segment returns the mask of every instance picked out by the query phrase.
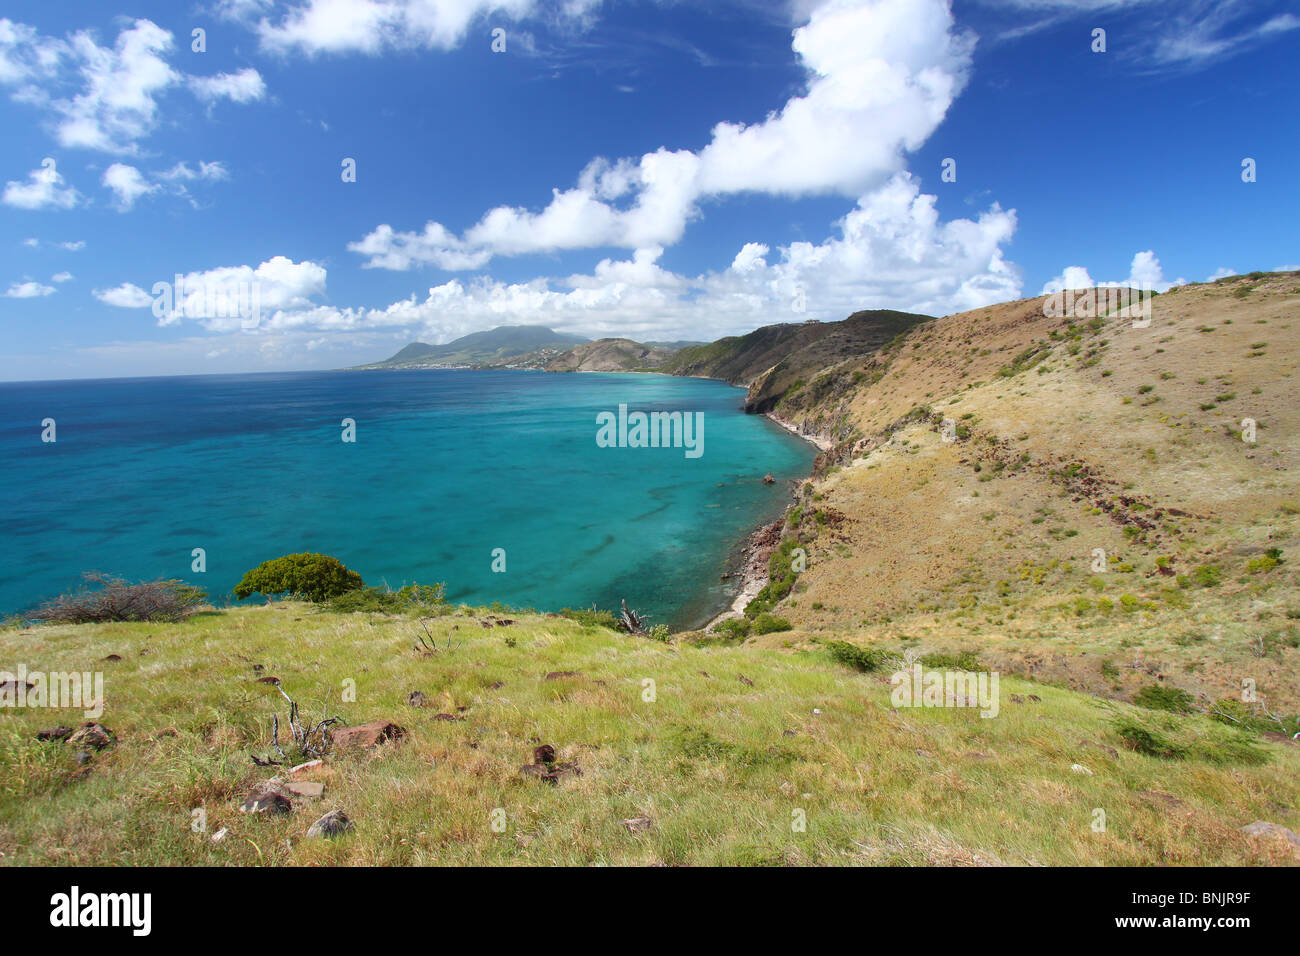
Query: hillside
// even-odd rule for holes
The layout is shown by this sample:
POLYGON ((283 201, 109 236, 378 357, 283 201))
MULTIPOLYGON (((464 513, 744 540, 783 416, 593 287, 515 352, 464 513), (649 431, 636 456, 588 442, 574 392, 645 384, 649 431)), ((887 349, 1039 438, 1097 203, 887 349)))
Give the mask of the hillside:
POLYGON ((766 326, 742 336, 724 338, 710 344, 682 349, 660 367, 660 371, 671 374, 722 379, 732 384, 749 386, 746 410, 759 413, 771 411, 780 396, 828 366, 872 354, 918 323, 929 321, 930 316, 886 310, 859 311, 841 321, 790 323, 766 326))
POLYGON ((608 338, 578 345, 547 362, 543 366, 546 371, 564 372, 579 371, 614 372, 657 368, 673 355, 673 349, 644 345, 628 339, 608 338))
POLYGON ((551 355, 558 354, 574 345, 588 341, 585 337, 556 332, 543 326, 501 326, 490 330, 469 334, 444 345, 434 346, 417 342, 409 344, 384 361, 356 367, 360 369, 461 367, 484 367, 508 364, 511 359, 541 350, 550 350, 551 355))
POLYGON ((999 669, 1122 700, 1151 685, 1185 691, 1196 710, 1244 710, 1276 732, 1294 732, 1293 721, 1271 719, 1300 714, 1300 555, 1294 547, 1300 527, 1300 392, 1297 381, 1300 273, 1256 274, 1178 288, 1157 297, 1149 329, 1117 316, 1048 319, 1038 298, 952 315, 917 326, 877 355, 846 357, 776 398, 776 415, 834 446, 818 460, 816 479, 801 488, 782 531, 808 550, 807 569, 775 609, 795 630, 750 641, 799 645, 841 635, 863 644, 973 650, 999 669), (1245 419, 1256 421, 1255 442, 1242 441, 1245 419), (1242 702, 1244 687, 1258 699, 1242 702))
POLYGON ((423 630, 410 618, 326 612, 300 603, 203 614, 178 625, 110 624, 0 632, 0 649, 51 669, 103 669, 110 699, 101 721, 117 741, 78 764, 76 746, 34 737, 55 722, 79 724, 81 717, 29 708, 8 714, 0 726, 0 861, 7 865, 480 865, 541 864, 710 865, 1269 864, 1289 860, 1285 840, 1247 837, 1238 828, 1261 818, 1295 825, 1300 759, 1277 743, 1249 749, 1230 728, 1188 717, 1172 736, 1188 753, 1172 761, 1127 750, 1122 729, 1157 722, 1151 712, 1024 680, 1004 678, 996 719, 962 708, 894 709, 887 678, 835 663, 823 649, 698 647, 660 643, 552 616, 495 614, 463 608, 428 621, 436 652, 418 647, 423 630), (348 725, 391 720, 406 735, 375 747, 329 750, 320 766, 289 772, 302 757, 289 743, 284 690, 311 715, 337 715, 348 725), (267 789, 285 794, 291 808, 284 814, 241 813, 241 802, 267 789), (312 821, 338 808, 355 829, 331 840, 306 836, 312 821), (525 769, 541 744, 555 747, 553 784, 525 769), (281 760, 271 745, 273 712, 279 716, 283 764, 258 767, 252 759, 281 760), (1108 815, 1105 832, 1093 831, 1097 807, 1108 815), (425 695, 424 707, 406 702, 414 690, 425 695))

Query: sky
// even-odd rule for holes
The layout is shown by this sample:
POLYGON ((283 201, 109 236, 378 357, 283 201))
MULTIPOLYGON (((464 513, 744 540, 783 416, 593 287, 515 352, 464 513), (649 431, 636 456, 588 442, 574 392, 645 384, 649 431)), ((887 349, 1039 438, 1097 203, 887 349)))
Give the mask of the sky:
POLYGON ((941 315, 1094 282, 1162 288, 1247 271, 1299 268, 1300 2, 1276 0, 172 0, 7 1, 0 23, 0 380, 27 380, 335 368, 381 360, 411 341, 438 343, 497 325, 534 324, 593 337, 706 341, 776 322, 840 319, 859 309, 892 308, 941 315))

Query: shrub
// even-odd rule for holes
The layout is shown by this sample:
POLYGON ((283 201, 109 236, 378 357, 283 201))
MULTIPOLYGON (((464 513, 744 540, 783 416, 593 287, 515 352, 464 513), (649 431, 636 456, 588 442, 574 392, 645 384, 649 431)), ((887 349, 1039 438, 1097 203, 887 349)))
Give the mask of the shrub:
POLYGON ((979 662, 976 651, 971 650, 964 650, 954 654, 936 652, 924 655, 920 658, 920 662, 924 667, 934 669, 957 669, 965 671, 987 671, 986 667, 979 662))
POLYGON ((400 614, 405 613, 426 613, 432 610, 441 610, 445 608, 445 585, 441 583, 434 585, 421 585, 414 583, 395 591, 382 587, 363 587, 349 590, 328 600, 330 610, 346 613, 366 612, 400 614))
POLYGON ((886 663, 888 656, 884 651, 877 649, 867 649, 846 641, 835 640, 827 643, 827 647, 833 660, 862 672, 872 672, 878 670, 886 663))
POLYGON ((743 618, 732 618, 723 621, 714 626, 713 633, 732 639, 740 640, 749 636, 752 626, 750 620, 743 618))
POLYGON ((1142 754, 1163 759, 1182 759, 1188 756, 1188 751, 1174 743, 1159 733, 1136 724, 1128 723, 1121 723, 1118 728, 1119 735, 1130 749, 1142 754))
POLYGON ((327 555, 312 553, 297 553, 270 560, 245 573, 233 592, 236 598, 243 599, 257 593, 267 596, 285 594, 321 603, 344 593, 365 587, 359 574, 348 569, 337 559, 327 555))
POLYGON ((33 618, 42 622, 64 624, 128 621, 177 621, 189 615, 207 602, 207 595, 202 589, 174 579, 133 583, 91 571, 83 576, 89 587, 72 594, 62 595, 47 602, 34 612, 33 618))
POLYGON ((765 634, 792 630, 792 624, 786 619, 765 612, 757 615, 753 621, 753 630, 755 634, 765 634))
MULTIPOLYGON (((789 537, 784 539, 769 560, 769 581, 746 606, 744 612, 747 617, 752 618, 761 613, 772 610, 775 605, 788 596, 793 589, 797 575, 793 568, 793 551, 798 545, 797 539, 789 537)), ((820 524, 825 521, 825 514, 819 511, 814 513, 814 517, 820 524)))
POLYGON ((613 613, 607 610, 598 610, 594 607, 590 609, 578 609, 564 608, 559 611, 559 615, 588 627, 602 627, 612 630, 622 630, 621 622, 613 613))
POLYGON ((1186 691, 1179 688, 1154 684, 1143 687, 1134 695, 1134 704, 1154 710, 1161 710, 1185 714, 1193 711, 1194 697, 1186 691))

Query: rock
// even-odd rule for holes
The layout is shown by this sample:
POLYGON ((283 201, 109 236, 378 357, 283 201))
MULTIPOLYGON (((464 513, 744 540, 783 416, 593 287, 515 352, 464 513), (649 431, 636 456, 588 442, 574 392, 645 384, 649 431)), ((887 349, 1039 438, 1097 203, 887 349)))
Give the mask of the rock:
POLYGON ((122 660, 121 656, 117 654, 110 654, 100 660, 104 662, 117 662, 122 660))
POLYGON ((325 788, 324 783, 301 781, 291 781, 284 784, 284 789, 297 796, 308 799, 320 799, 323 795, 325 788))
POLYGON ((88 751, 82 751, 77 753, 75 759, 79 766, 84 766, 90 763, 92 756, 88 751))
POLYGON ((36 735, 36 739, 40 741, 60 741, 64 740, 74 732, 72 728, 60 725, 55 727, 39 731, 36 735))
POLYGON ((88 721, 66 740, 69 745, 89 747, 95 750, 103 750, 117 741, 111 731, 94 721, 88 721))
POLYGON ((1071 771, 1077 774, 1093 775, 1093 771, 1081 764, 1076 763, 1071 765, 1071 771))
POLYGON ((1289 842, 1293 847, 1300 848, 1300 835, 1283 826, 1271 822, 1261 821, 1256 821, 1240 828, 1241 832, 1251 836, 1257 836, 1280 837, 1289 842))
POLYGON ((377 720, 360 725, 333 729, 330 733, 330 738, 335 747, 341 750, 352 749, 372 748, 390 741, 396 741, 405 737, 407 733, 405 729, 391 722, 383 720, 377 720))
POLYGON ((582 677, 581 673, 572 671, 557 671, 553 672, 548 672, 543 679, 548 681, 561 679, 582 677))
POLYGON ((441 721, 459 721, 465 718, 448 713, 442 712, 433 716, 432 720, 441 721))
POLYGON ((268 677, 257 678, 257 682, 267 684, 278 686, 281 682, 279 678, 275 676, 268 676, 268 677))
POLYGON ((568 777, 572 777, 581 776, 581 770, 576 764, 570 763, 557 763, 550 767, 549 771, 544 777, 550 784, 555 784, 568 777))
POLYGON ((406 701, 408 705, 416 707, 422 707, 426 706, 428 699, 423 692, 418 690, 408 693, 406 701))
POLYGON ((211 836, 211 842, 216 843, 222 842, 229 834, 229 830, 223 827, 211 836))
POLYGON ((248 797, 240 807, 240 812, 270 815, 281 815, 290 813, 292 809, 292 804, 290 800, 281 794, 270 791, 260 791, 248 797))
POLYGON ((555 762, 557 755, 555 747, 549 744, 544 744, 534 748, 533 752, 534 764, 540 764, 549 765, 555 762))
POLYGON ((777 481, 771 473, 764 474, 763 481, 764 485, 771 485, 777 481))
POLYGON ((750 679, 742 675, 737 675, 737 679, 743 684, 747 686, 754 686, 754 682, 750 679))
POLYGON ((632 834, 643 832, 649 829, 653 826, 653 819, 642 816, 634 818, 621 820, 622 824, 632 834))
POLYGON ((527 777, 543 777, 549 772, 546 766, 538 764, 523 765, 518 769, 521 775, 527 777))
POLYGON ((501 627, 511 626, 517 623, 514 619, 498 619, 496 622, 496 626, 501 627))
POLYGON ((290 769, 288 773, 292 774, 322 766, 324 762, 320 759, 316 759, 295 766, 290 769))
POLYGON ((327 813, 314 822, 308 830, 306 834, 308 838, 323 837, 327 838, 337 836, 354 829, 354 824, 342 810, 336 809, 327 813))
POLYGON ((489 685, 488 684, 488 689, 499 689, 504 686, 504 681, 498 680, 489 685))

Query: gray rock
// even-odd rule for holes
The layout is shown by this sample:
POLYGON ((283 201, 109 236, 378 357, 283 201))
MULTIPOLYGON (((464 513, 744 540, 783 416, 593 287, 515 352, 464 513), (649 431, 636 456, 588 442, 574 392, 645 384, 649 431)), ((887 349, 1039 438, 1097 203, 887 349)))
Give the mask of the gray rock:
POLYGON ((1265 836, 1282 837, 1295 847, 1300 848, 1300 835, 1283 826, 1271 822, 1261 821, 1256 821, 1241 828, 1241 832, 1251 836, 1265 836))
POLYGON ((241 812, 270 815, 289 814, 293 808, 290 800, 281 794, 270 791, 262 791, 249 796, 240 807, 241 812))
POLYGON ((354 824, 342 810, 335 809, 327 813, 314 822, 307 832, 307 838, 322 837, 333 837, 348 832, 354 828, 354 824))

